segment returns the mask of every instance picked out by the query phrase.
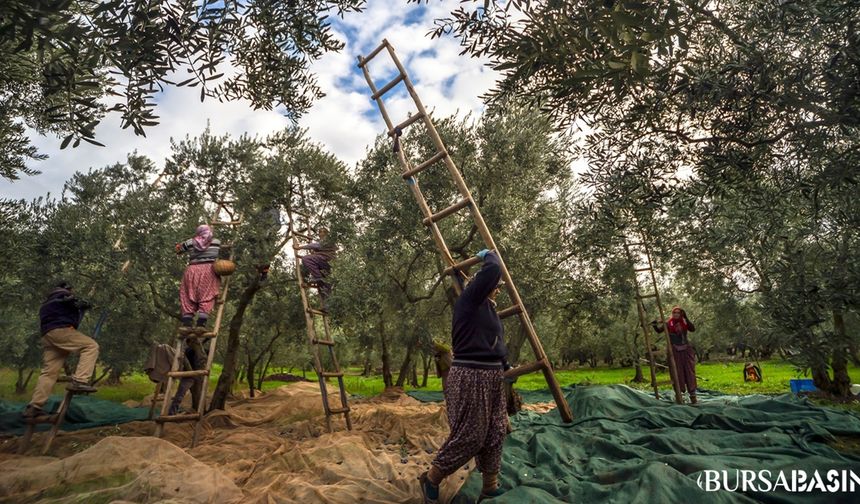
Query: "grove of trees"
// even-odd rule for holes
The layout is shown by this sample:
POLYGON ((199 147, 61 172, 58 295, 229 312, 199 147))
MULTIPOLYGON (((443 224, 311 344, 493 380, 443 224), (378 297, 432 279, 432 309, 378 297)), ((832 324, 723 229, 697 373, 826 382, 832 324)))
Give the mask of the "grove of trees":
MULTIPOLYGON (((459 37, 467 54, 487 57, 502 75, 481 117, 436 118, 437 127, 474 194, 517 282, 543 343, 556 365, 638 364, 644 355, 633 294, 632 269, 622 247, 623 236, 642 231, 652 245, 666 302, 682 303, 700 328, 693 340, 701 360, 739 346, 759 357, 782 356, 811 373, 818 387, 836 396, 849 395, 848 361, 858 361, 860 318, 860 194, 857 167, 860 162, 860 42, 856 33, 860 13, 853 1, 761 2, 674 0, 663 2, 493 0, 461 3, 433 34, 459 37), (586 159, 588 168, 575 176, 570 166, 575 159, 586 159)), ((402 179, 388 138, 380 136, 357 166, 349 168, 294 127, 266 138, 216 137, 207 132, 176 142, 164 167, 136 154, 113 166, 81 171, 68 181, 61 198, 0 202, 0 364, 17 370, 21 388, 40 360, 35 312, 52 279, 65 276, 107 313, 100 340, 107 380, 139 368, 153 342, 169 340, 178 319, 177 288, 183 265, 171 248, 206 218, 208 202, 229 193, 247 219, 233 237, 239 262, 217 359, 225 366, 212 405, 220 407, 239 377, 254 387, 271 366, 308 366, 301 307, 284 227, 270 240, 271 226, 261 215, 272 208, 284 216, 297 209, 311 212, 313 222, 329 227, 341 250, 332 275, 336 287, 330 303, 341 362, 373 373, 379 368, 387 385, 420 384, 430 368, 432 341, 448 338, 452 294, 436 252, 402 179), (272 261, 270 281, 260 284, 254 265, 272 261), (147 183, 164 170, 166 182, 154 190, 147 183)), ((304 65, 323 50, 336 49, 321 15, 314 15, 317 41, 296 47, 298 62, 281 85, 297 94, 271 95, 272 85, 248 78, 244 92, 259 92, 255 105, 278 102, 299 113, 317 93, 304 65)), ((18 161, 0 160, 1 174, 10 180, 22 171, 21 156, 35 155, 14 125, 52 114, 42 98, 0 110, 0 140, 18 161)), ((484 248, 466 217, 441 222, 456 260, 484 248)), ((32 32, 0 30, 0 52, 40 56, 46 29, 32 26, 32 32)), ((423 172, 422 191, 435 208, 453 203, 456 192, 446 176, 423 172)), ((402 143, 413 162, 428 159, 434 150, 416 126, 407 132, 402 143)), ((512 363, 529 359, 518 326, 506 326, 512 363)), ((358 8, 361 2, 281 2, 286 10, 302 6, 358 8)), ((262 16, 274 31, 287 29, 294 18, 274 12, 262 16)), ((25 1, 17 8, 0 9, 0 25, 33 7, 25 1)), ((230 47, 232 27, 225 12, 219 47, 230 47)), ((89 68, 100 75, 118 63, 94 58, 89 68)), ((86 140, 92 137, 66 123, 56 131, 86 140)), ((15 72, 0 72, 0 90, 13 84, 15 72)), ((143 127, 148 120, 120 110, 143 127)), ((93 313, 83 327, 90 331, 98 315, 93 313)))

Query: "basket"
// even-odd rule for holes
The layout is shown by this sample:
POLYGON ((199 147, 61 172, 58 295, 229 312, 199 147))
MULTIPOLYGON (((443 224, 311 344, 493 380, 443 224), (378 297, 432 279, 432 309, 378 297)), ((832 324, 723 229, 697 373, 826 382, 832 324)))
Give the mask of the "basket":
POLYGON ((236 266, 234 262, 230 260, 221 259, 214 261, 213 268, 215 273, 219 276, 229 276, 233 274, 236 270, 236 266))

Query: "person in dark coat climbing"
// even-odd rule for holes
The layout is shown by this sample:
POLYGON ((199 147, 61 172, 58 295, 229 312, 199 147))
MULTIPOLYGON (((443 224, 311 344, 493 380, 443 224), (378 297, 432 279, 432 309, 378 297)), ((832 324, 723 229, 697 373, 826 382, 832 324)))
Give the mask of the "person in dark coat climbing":
POLYGON ((673 358, 676 364, 677 378, 681 391, 689 393, 691 404, 697 404, 697 384, 695 367, 696 363, 696 354, 688 339, 688 333, 696 330, 695 325, 688 319, 685 311, 679 305, 672 308, 672 314, 669 320, 664 324, 659 324, 656 320, 651 322, 654 329, 658 334, 667 330, 671 345, 673 358))
POLYGON ((438 502, 440 482, 474 458, 483 477, 482 499, 502 494, 497 486, 501 463, 502 447, 506 435, 507 423, 506 405, 503 386, 503 371, 508 368, 506 347, 504 342, 502 322, 496 312, 495 298, 498 293, 502 274, 501 261, 494 251, 483 250, 476 255, 484 261, 482 267, 455 302, 453 313, 452 336, 453 362, 447 377, 444 394, 450 427, 450 435, 438 452, 429 471, 422 473, 419 478, 425 504, 438 502))
POLYGON ((49 294, 39 309, 43 351, 43 366, 31 400, 23 412, 24 418, 34 418, 48 414, 42 408, 47 401, 67 356, 72 353, 79 353, 79 361, 69 389, 84 392, 96 392, 95 388, 89 385, 99 354, 99 346, 96 341, 77 330, 85 311, 92 307, 89 303, 76 297, 70 284, 61 280, 49 294))
POLYGON ((324 302, 331 292, 331 284, 325 281, 331 271, 331 261, 336 258, 337 250, 336 245, 329 240, 329 234, 327 228, 320 228, 318 232, 319 240, 297 247, 296 250, 306 250, 311 252, 301 257, 302 266, 308 277, 309 283, 318 285, 321 299, 324 302))

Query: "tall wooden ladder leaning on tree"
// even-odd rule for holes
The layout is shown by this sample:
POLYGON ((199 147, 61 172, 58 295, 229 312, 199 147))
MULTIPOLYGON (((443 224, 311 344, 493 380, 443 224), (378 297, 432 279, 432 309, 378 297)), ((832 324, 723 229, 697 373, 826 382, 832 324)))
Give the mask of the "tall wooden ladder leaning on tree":
MULTIPOLYGON (((74 396, 80 394, 87 394, 91 393, 67 389, 56 413, 27 420, 27 426, 18 447, 18 454, 24 454, 29 447, 37 424, 50 424, 51 428, 42 451, 42 455, 46 455, 49 451, 70 408, 74 396)), ((105 307, 101 312, 92 335, 93 339, 97 340, 102 326, 109 312, 105 307)), ((156 188, 167 174, 167 169, 164 169, 150 185, 150 189, 156 188)), ((121 267, 120 274, 126 274, 131 264, 131 260, 126 260, 121 267)), ((124 237, 120 236, 114 244, 113 248, 117 251, 121 249, 124 237)), ((69 382, 71 377, 60 377, 57 382, 69 382)), ((89 291, 88 297, 95 295, 96 285, 89 291)), ((157 397, 157 390, 153 400, 157 397)))
MULTIPOLYGON (((513 368, 505 373, 506 377, 511 378, 538 371, 542 371, 564 422, 572 422, 570 408, 563 395, 548 358, 537 335, 529 315, 489 230, 459 170, 451 158, 441 138, 437 132, 404 67, 396 55, 393 46, 385 39, 381 44, 366 57, 358 56, 358 67, 362 69, 369 87, 387 127, 389 136, 393 138, 400 163, 404 170, 402 176, 413 194, 424 217, 423 222, 429 229, 436 245, 447 267, 443 274, 455 276, 481 262, 476 258, 471 258, 456 264, 436 223, 441 220, 465 208, 470 210, 475 224, 488 249, 494 250, 500 258, 503 279, 508 295, 514 304, 497 312, 501 319, 518 314, 536 358, 534 362, 513 368), (444 163, 462 197, 460 201, 435 213, 431 211, 420 189, 416 175, 441 161, 444 163), (436 149, 437 153, 417 166, 412 166, 405 154, 399 138, 404 129, 421 120, 436 149), (402 81, 417 108, 417 112, 399 124, 393 123, 386 110, 382 97, 402 81), (368 63, 383 50, 387 51, 397 70, 398 76, 378 90, 368 70, 368 63)), ((455 277, 454 286, 458 296, 461 290, 455 277)))
MULTIPOLYGON (((654 299, 660 318, 660 322, 665 323, 666 320, 653 265, 653 260, 647 236, 644 232, 639 231, 636 238, 640 241, 630 241, 625 235, 624 240, 625 251, 632 266, 637 308, 640 324, 648 351, 652 387, 654 388, 655 397, 659 398, 658 383, 656 379, 656 363, 651 343, 650 325, 647 319, 647 311, 643 300, 654 299), (639 275, 645 276, 644 287, 639 275)), ((666 344, 667 360, 671 383, 675 393, 675 402, 681 404, 683 399, 677 379, 676 364, 673 357, 671 343, 666 332, 666 344)))
MULTIPOLYGON (((319 382, 323 407, 325 412, 328 432, 333 432, 332 415, 343 414, 348 431, 352 429, 349 406, 344 381, 344 374, 339 364, 335 350, 335 343, 331 334, 327 311, 324 306, 316 307, 311 306, 310 289, 317 290, 317 299, 322 300, 321 286, 318 282, 311 283, 307 282, 302 271, 301 257, 299 253, 301 246, 312 241, 310 219, 310 212, 289 209, 288 213, 289 225, 288 231, 291 238, 295 260, 296 279, 300 289, 309 347, 313 356, 313 362, 319 382), (337 378, 341 406, 333 408, 329 403, 327 384, 327 378, 337 378), (324 359, 320 355, 320 346, 326 347, 333 370, 325 370, 323 363, 324 359), (324 338, 318 338, 317 320, 321 321, 324 338)), ((304 202, 303 195, 294 193, 304 202)))
MULTIPOLYGON (((206 397, 208 392, 210 372, 215 356, 217 339, 220 329, 230 284, 231 276, 222 279, 220 290, 216 302, 217 309, 214 324, 211 331, 201 333, 180 326, 177 330, 174 354, 171 369, 167 374, 168 378, 167 383, 163 388, 163 397, 160 416, 155 419, 156 425, 155 436, 162 437, 165 423, 188 422, 195 422, 191 446, 195 447, 199 439, 201 425, 206 407, 206 397), (178 379, 201 377, 198 384, 193 385, 201 387, 197 412, 168 415, 171 392, 174 381, 178 379), (200 370, 180 370, 181 359, 184 354, 185 339, 195 338, 202 341, 211 337, 205 368, 200 370)), ((232 201, 226 200, 216 201, 217 207, 210 222, 210 227, 233 227, 242 224, 242 218, 232 208, 232 201)), ((232 242, 224 247, 229 247, 230 252, 229 259, 234 260, 235 252, 232 242)))

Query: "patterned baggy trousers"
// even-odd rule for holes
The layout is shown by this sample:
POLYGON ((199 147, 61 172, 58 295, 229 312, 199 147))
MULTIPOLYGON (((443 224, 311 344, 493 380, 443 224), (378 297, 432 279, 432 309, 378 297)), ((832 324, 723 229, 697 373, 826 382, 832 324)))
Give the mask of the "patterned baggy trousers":
POLYGON ((478 470, 490 474, 499 472, 501 463, 502 447, 506 435, 507 417, 503 385, 503 373, 501 369, 473 369, 454 365, 451 369, 446 381, 445 398, 450 430, 450 435, 438 452, 432 464, 445 476, 452 474, 475 456, 478 470))

